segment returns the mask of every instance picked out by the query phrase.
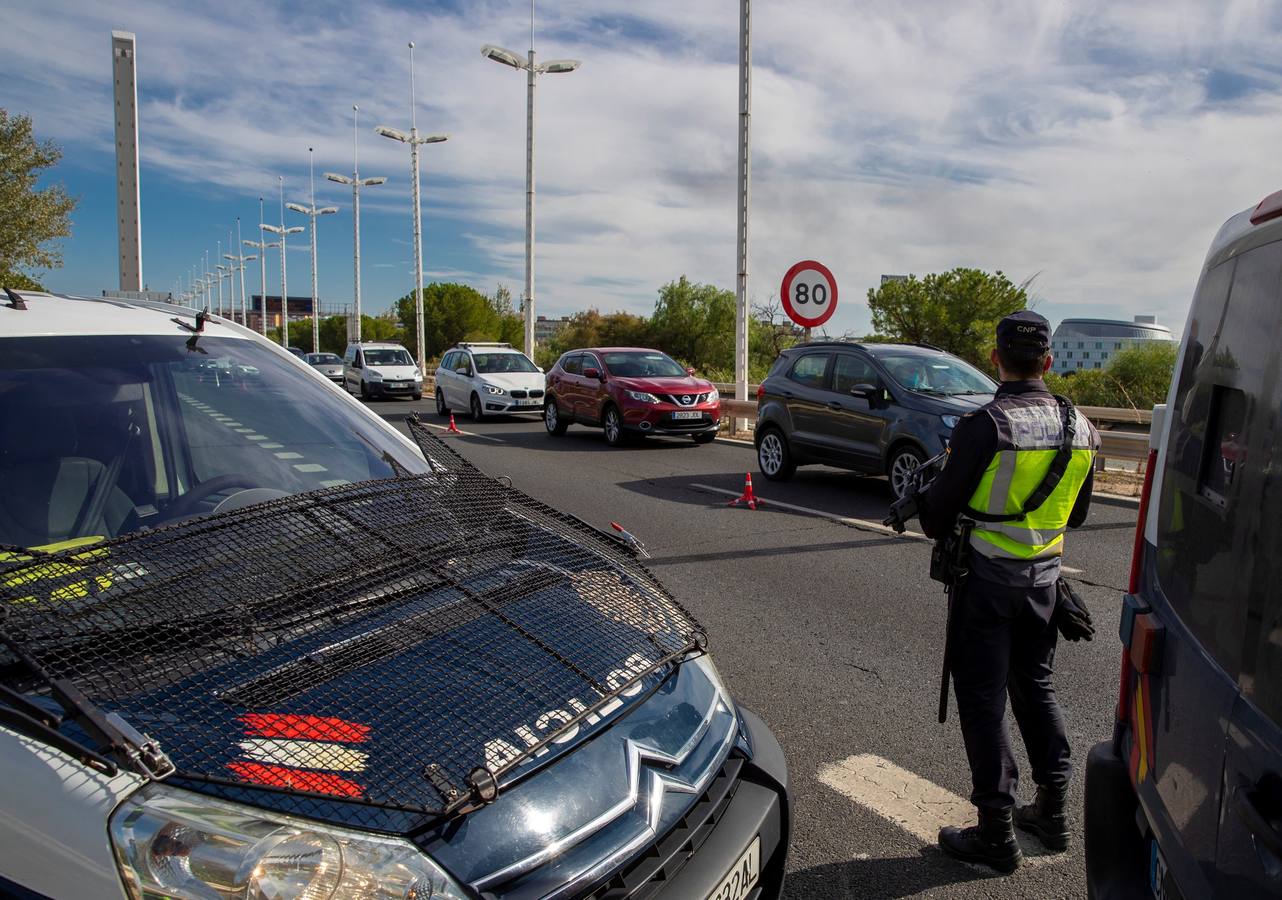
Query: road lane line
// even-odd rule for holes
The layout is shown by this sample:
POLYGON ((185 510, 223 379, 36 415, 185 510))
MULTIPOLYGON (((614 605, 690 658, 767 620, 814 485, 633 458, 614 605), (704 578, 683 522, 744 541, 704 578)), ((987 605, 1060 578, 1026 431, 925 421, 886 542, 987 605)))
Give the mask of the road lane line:
MULTIPOLYGON (((976 808, 965 799, 881 757, 871 754, 859 754, 821 768, 817 777, 820 782, 912 835, 926 845, 936 845, 940 828, 948 825, 965 826, 975 823, 976 808)), ((1041 865, 1065 860, 1067 854, 1049 854, 1036 839, 1016 831, 1027 865, 1041 865)))
POLYGON ((304 457, 300 453, 289 451, 284 452, 277 452, 273 455, 280 459, 301 459, 304 457))
MULTIPOLYGON (((507 443, 501 439, 488 435, 467 431, 459 430, 458 433, 464 436, 475 437, 491 441, 502 443, 507 443)), ((444 426, 424 421, 420 419, 420 424, 424 425, 430 428, 434 428, 444 432, 448 432, 448 426, 444 426)))
MULTIPOLYGON (((825 511, 804 507, 766 498, 757 501, 766 508, 776 507, 804 514, 825 518, 854 528, 918 540, 930 541, 925 535, 908 529, 902 535, 898 534, 891 528, 875 521, 848 517, 825 511)), ((726 489, 708 485, 693 483, 691 487, 732 497, 739 497, 743 491, 726 489)))
POLYGON ((314 463, 305 463, 301 464, 296 464, 292 467, 297 471, 309 473, 315 473, 328 471, 326 467, 320 464, 314 463))

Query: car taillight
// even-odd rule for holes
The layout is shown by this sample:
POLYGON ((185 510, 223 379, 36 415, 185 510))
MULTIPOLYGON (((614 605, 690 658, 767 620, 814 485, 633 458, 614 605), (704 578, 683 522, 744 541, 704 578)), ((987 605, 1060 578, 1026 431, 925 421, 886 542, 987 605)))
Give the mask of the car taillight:
POLYGON ((1250 217, 1250 221, 1254 226, 1269 220, 1282 216, 1282 191, 1277 191, 1263 199, 1257 206, 1250 217))
POLYGON ((1157 458, 1157 449, 1150 449, 1146 465, 1132 550, 1132 557, 1128 585, 1128 592, 1133 594, 1138 593, 1144 546, 1144 537, 1157 458))
POLYGON ((757 389, 756 394, 756 398, 758 403, 762 402, 765 395, 765 391, 764 384, 760 384, 757 389))

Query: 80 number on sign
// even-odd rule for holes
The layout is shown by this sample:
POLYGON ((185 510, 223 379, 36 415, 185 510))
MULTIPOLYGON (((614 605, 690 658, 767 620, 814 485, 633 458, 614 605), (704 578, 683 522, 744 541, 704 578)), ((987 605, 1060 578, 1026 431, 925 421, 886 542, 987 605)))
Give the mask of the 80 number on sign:
POLYGON ((785 311, 794 322, 806 329, 822 325, 832 316, 837 304, 837 286, 831 271, 824 265, 812 260, 806 260, 793 265, 784 276, 780 292, 785 311))

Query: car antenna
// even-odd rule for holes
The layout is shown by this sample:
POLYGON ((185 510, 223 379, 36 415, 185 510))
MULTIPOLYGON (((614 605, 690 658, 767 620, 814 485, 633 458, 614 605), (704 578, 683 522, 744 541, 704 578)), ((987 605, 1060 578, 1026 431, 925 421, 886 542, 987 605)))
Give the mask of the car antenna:
POLYGON ((207 354, 206 350, 197 346, 197 342, 204 329, 205 324, 210 315, 209 309, 203 309, 196 314, 194 327, 176 317, 170 319, 191 334, 185 345, 189 352, 199 352, 203 354, 207 354))
POLYGON ((4 290, 9 299, 9 306, 14 309, 26 311, 27 307, 23 297, 11 289, 7 287, 4 290))

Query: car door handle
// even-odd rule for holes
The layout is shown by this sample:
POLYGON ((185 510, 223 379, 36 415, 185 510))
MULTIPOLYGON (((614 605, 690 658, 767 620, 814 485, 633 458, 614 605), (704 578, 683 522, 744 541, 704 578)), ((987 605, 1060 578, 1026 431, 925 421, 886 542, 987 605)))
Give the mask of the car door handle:
POLYGON ((1239 816, 1249 831, 1277 857, 1282 858, 1282 832, 1266 818, 1259 808, 1253 795, 1254 792, 1239 788, 1235 792, 1235 805, 1239 816))
POLYGON ((792 399, 795 395, 791 392, 787 391, 781 391, 782 396, 787 399, 792 399))
POLYGON ((842 405, 838 402, 834 401, 830 401, 827 405, 829 409, 835 410, 839 410, 843 409, 842 405))

